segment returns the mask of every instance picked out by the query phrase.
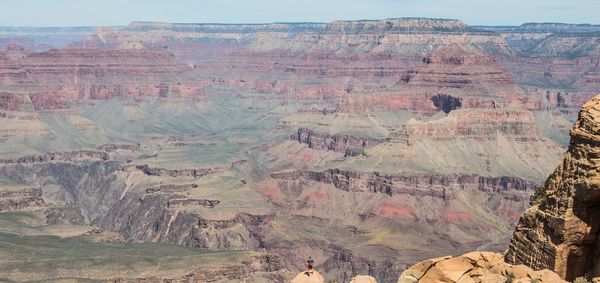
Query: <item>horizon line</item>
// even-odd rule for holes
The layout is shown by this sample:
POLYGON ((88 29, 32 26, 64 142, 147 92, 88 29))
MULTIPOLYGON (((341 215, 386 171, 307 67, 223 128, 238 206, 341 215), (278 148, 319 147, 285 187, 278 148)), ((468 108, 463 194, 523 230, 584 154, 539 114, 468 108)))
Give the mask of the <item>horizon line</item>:
POLYGON ((461 19, 451 18, 418 17, 417 17, 399 17, 395 18, 367 19, 369 18, 352 20, 335 20, 327 22, 311 21, 288 21, 260 22, 172 22, 164 21, 142 20, 134 20, 124 25, 66 25, 62 26, 56 25, 50 25, 46 26, 42 25, 0 25, 0 28, 125 28, 135 23, 145 23, 191 25, 260 25, 283 24, 328 24, 338 22, 352 22, 371 21, 375 22, 380 21, 402 19, 416 19, 439 20, 451 20, 460 21, 470 27, 518 27, 530 24, 558 24, 584 26, 600 26, 600 23, 572 22, 564 22, 530 21, 515 25, 507 24, 495 24, 491 25, 481 24, 470 24, 461 19))

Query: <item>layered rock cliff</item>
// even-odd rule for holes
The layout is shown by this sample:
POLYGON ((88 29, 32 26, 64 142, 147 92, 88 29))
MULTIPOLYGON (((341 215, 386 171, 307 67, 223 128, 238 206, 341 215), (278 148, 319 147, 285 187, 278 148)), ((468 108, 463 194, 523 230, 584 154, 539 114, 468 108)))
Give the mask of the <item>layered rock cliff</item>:
POLYGON ((300 143, 307 144, 310 148, 317 149, 328 150, 347 153, 345 155, 352 155, 356 154, 356 150, 372 147, 385 141, 384 140, 367 137, 360 137, 356 136, 339 134, 335 135, 322 134, 306 128, 299 128, 296 133, 292 134, 289 139, 297 141, 300 143))
MULTIPOLYGON (((397 194, 408 194, 412 196, 428 196, 437 197, 445 199, 454 197, 450 194, 446 194, 453 189, 465 189, 467 188, 484 192, 489 192, 520 191, 525 192, 532 189, 535 185, 535 183, 517 178, 509 177, 502 177, 488 178, 480 176, 471 176, 467 175, 459 176, 413 175, 387 175, 376 172, 370 173, 348 171, 337 169, 331 169, 321 172, 303 171, 276 173, 272 174, 272 178, 284 180, 297 180, 301 178, 312 180, 323 183, 332 184, 337 188, 345 191, 382 193, 390 195, 397 194)), ((515 200, 519 199, 515 195, 515 200)))
POLYGON ((328 24, 325 28, 324 32, 327 33, 379 33, 383 32, 392 33, 429 32, 464 32, 469 28, 463 21, 452 19, 438 19, 416 18, 392 18, 394 19, 380 20, 339 21, 336 21, 328 24))
POLYGON ((598 230, 600 230, 600 211, 597 207, 600 203, 600 163, 598 159, 600 155, 600 96, 596 96, 584 105, 579 114, 578 120, 571 132, 571 142, 563 161, 532 198, 532 205, 521 218, 512 238, 506 258, 509 263, 522 263, 537 269, 546 268, 554 270, 564 279, 571 280, 584 275, 595 276, 600 275, 600 263, 598 230))
MULTIPOLYGON (((393 19, 377 21, 250 25, 135 23, 124 29, 99 29, 93 36, 66 49, 39 52, 13 46, 0 53, 0 175, 23 185, 0 186, 0 210, 10 213, 14 211, 41 213, 47 225, 71 223, 93 225, 120 235, 126 241, 160 245, 166 243, 201 249, 264 251, 280 257, 275 267, 297 272, 306 256, 314 255, 319 273, 345 283, 358 273, 369 274, 381 282, 394 282, 402 270, 425 258, 466 252, 474 249, 505 250, 513 227, 528 204, 533 189, 559 162, 571 123, 565 117, 581 105, 598 83, 597 36, 576 34, 548 36, 545 30, 507 34, 486 30, 475 30, 456 20, 414 19, 393 19)), ((245 265, 210 270, 210 277, 192 273, 186 280, 253 280, 245 265)), ((270 281, 292 279, 271 274, 270 281)))
MULTIPOLYGON (((172 53, 161 50, 132 50, 116 49, 112 50, 90 49, 55 49, 47 51, 25 54, 21 57, 8 59, 0 57, 0 109, 10 111, 23 111, 59 109, 69 108, 82 99, 108 99, 113 97, 130 96, 138 97, 149 96, 157 97, 178 96, 187 96, 197 93, 203 83, 199 80, 189 81, 188 73, 191 69, 177 61, 172 53)), ((3 55, 8 54, 8 49, 3 55)))

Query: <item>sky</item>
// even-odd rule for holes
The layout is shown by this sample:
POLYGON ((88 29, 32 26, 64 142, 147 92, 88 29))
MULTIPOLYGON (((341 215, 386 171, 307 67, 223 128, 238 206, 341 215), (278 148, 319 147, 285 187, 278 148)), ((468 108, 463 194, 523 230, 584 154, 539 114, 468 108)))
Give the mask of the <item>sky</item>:
POLYGON ((600 0, 404 0, 195 0, 0 0, 0 26, 123 26, 133 21, 150 21, 200 23, 259 23, 282 22, 327 22, 335 20, 378 19, 404 17, 423 17, 460 19, 471 25, 516 25, 526 22, 555 22, 600 24, 600 0))

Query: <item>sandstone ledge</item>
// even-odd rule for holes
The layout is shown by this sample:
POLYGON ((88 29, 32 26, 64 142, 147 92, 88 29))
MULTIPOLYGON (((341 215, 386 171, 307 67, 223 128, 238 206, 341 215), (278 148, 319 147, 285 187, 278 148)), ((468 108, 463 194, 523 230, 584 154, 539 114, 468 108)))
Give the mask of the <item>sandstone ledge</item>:
POLYGON ((398 283, 433 282, 472 282, 476 283, 483 282, 500 283, 509 282, 565 282, 555 273, 547 269, 536 271, 524 265, 513 265, 505 263, 503 255, 497 253, 487 252, 472 252, 462 256, 454 257, 449 256, 426 260, 414 265, 401 274, 398 283))

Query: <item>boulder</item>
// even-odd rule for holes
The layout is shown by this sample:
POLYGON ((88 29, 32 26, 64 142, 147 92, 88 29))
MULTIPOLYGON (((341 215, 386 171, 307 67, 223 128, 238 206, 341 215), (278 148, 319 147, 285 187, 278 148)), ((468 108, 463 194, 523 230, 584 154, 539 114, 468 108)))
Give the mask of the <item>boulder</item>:
POLYGON ((536 271, 524 265, 512 265, 505 262, 503 255, 497 253, 485 252, 472 252, 462 256, 454 257, 445 257, 426 260, 415 265, 404 271, 398 280, 398 283, 432 282, 467 283, 496 283, 503 283, 509 280, 516 282, 530 282, 537 279, 537 282, 553 282, 551 283, 563 282, 558 275, 549 270, 536 271))
POLYGON ((291 283, 324 283, 325 281, 322 275, 316 271, 312 270, 308 271, 308 270, 298 274, 294 279, 292 279, 291 283))

